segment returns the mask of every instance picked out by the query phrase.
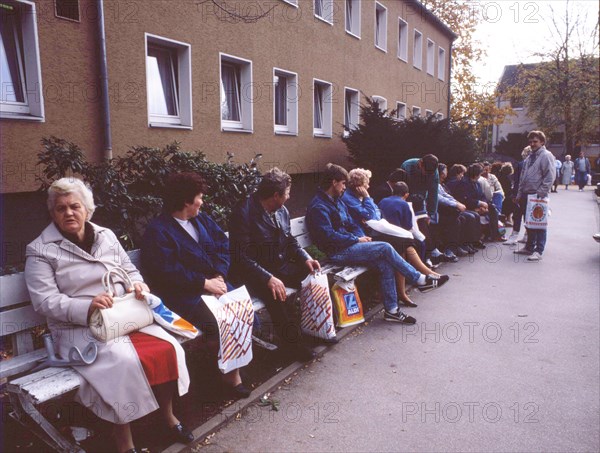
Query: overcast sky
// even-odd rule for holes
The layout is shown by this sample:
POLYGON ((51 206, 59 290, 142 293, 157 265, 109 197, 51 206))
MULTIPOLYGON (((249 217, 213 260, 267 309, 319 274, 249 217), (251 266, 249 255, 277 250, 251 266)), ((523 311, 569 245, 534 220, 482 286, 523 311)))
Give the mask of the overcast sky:
MULTIPOLYGON (((479 27, 475 36, 487 51, 487 55, 482 64, 477 66, 475 72, 483 89, 493 88, 499 79, 505 65, 540 61, 539 57, 534 56, 536 51, 552 48, 553 38, 548 19, 551 15, 549 5, 553 8, 559 19, 563 19, 567 3, 563 0, 539 1, 521 1, 509 0, 483 1, 473 2, 474 14, 479 14, 483 21, 479 27)), ((598 0, 569 1, 570 10, 575 13, 579 13, 587 25, 587 30, 591 31, 598 18, 599 4, 598 0)))

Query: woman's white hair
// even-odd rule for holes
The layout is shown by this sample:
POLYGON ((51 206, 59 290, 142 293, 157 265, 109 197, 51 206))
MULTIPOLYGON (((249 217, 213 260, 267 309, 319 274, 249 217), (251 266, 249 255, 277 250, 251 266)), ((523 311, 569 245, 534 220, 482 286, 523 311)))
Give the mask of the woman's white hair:
POLYGON ((79 179, 71 177, 65 177, 58 180, 54 181, 48 190, 47 206, 50 212, 54 209, 56 202, 59 197, 71 194, 76 194, 80 199, 86 209, 88 214, 86 220, 89 221, 94 213, 96 207, 94 203, 93 194, 91 190, 84 182, 79 179))
POLYGON ((523 159, 527 158, 532 151, 531 147, 530 146, 526 146, 522 151, 521 156, 523 159))
POLYGON ((372 171, 360 168, 356 168, 349 171, 348 183, 347 181, 348 186, 354 188, 362 186, 368 183, 372 175, 372 171))

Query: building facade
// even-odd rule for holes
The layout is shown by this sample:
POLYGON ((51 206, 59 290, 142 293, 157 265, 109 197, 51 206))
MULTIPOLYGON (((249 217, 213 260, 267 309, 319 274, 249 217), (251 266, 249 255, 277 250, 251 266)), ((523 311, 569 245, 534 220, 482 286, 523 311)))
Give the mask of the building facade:
POLYGON ((423 115, 449 116, 450 55, 455 34, 416 0, 238 0, 224 1, 145 0, 1 0, 2 38, 2 93, 0 101, 0 145, 2 153, 2 175, 0 189, 5 208, 35 190, 40 169, 35 165, 41 139, 52 135, 80 145, 90 162, 124 154, 131 145, 159 146, 178 140, 184 149, 203 151, 210 160, 222 162, 230 151, 240 163, 262 152, 261 166, 278 166, 291 173, 315 173, 331 160, 345 165, 347 152, 341 138, 345 128, 356 127, 362 95, 374 96, 382 108, 398 111, 398 116, 423 115))

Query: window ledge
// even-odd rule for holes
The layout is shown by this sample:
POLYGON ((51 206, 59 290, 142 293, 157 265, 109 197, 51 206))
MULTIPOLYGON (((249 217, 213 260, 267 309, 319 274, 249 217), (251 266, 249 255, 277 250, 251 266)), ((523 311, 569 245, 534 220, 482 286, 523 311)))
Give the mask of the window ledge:
POLYGON ((319 134, 315 133, 312 135, 316 138, 325 138, 329 139, 333 137, 332 136, 331 134, 319 134))
POLYGON ((298 134, 297 132, 285 131, 275 131, 274 133, 275 135, 292 136, 297 136, 298 134))
POLYGON ((0 119, 15 120, 21 120, 37 122, 45 122, 45 118, 43 117, 34 116, 29 114, 15 114, 17 113, 4 112, 0 111, 0 119))
POLYGON ((174 129, 193 130, 192 126, 181 125, 175 124, 165 123, 155 122, 151 122, 150 124, 149 122, 149 127, 154 128, 169 128, 174 129))
POLYGON ((398 58, 399 60, 404 62, 407 63, 408 63, 408 59, 400 56, 398 56, 398 58))
POLYGON ((221 128, 222 132, 230 132, 245 133, 249 134, 253 133, 253 130, 237 128, 223 127, 221 128))
POLYGON ((356 34, 351 31, 346 29, 347 30, 345 30, 347 34, 359 40, 361 40, 361 36, 356 34))
POLYGON ((385 53, 387 53, 387 49, 379 46, 377 45, 375 45, 376 48, 381 51, 385 53))
POLYGON ((333 21, 330 21, 321 16, 314 14, 315 17, 319 20, 331 26, 334 26, 333 21))

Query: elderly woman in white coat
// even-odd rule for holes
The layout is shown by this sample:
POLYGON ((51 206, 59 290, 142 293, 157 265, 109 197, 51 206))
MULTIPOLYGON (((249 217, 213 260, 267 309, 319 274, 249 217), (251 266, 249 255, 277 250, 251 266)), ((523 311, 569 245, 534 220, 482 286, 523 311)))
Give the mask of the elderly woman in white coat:
POLYGON ((574 164, 572 160, 570 155, 566 155, 565 160, 562 166, 561 171, 561 183, 565 185, 565 190, 568 190, 568 187, 575 172, 574 169, 574 164))
MULTIPOLYGON (((91 341, 95 341, 88 326, 89 317, 95 309, 107 309, 113 305, 113 296, 104 290, 101 280, 104 272, 118 265, 127 272, 134 284, 128 291, 135 291, 136 297, 142 298, 141 291, 149 291, 140 274, 132 264, 113 232, 89 221, 95 209, 92 192, 79 179, 63 178, 51 184, 48 193, 48 207, 53 222, 27 247, 25 276, 32 303, 36 311, 46 316, 55 346, 62 357, 68 357, 69 350, 73 345, 82 349, 91 341)), ((99 417, 115 424, 114 432, 117 451, 122 452, 135 452, 129 423, 159 408, 173 440, 188 442, 194 440, 191 432, 181 424, 172 412, 172 398, 177 388, 179 395, 185 394, 189 386, 189 377, 182 348, 173 337, 155 323, 135 333, 137 340, 133 341, 135 336, 119 337, 105 343, 97 342, 98 356, 92 365, 72 367, 83 377, 75 399, 93 411, 99 417)))

